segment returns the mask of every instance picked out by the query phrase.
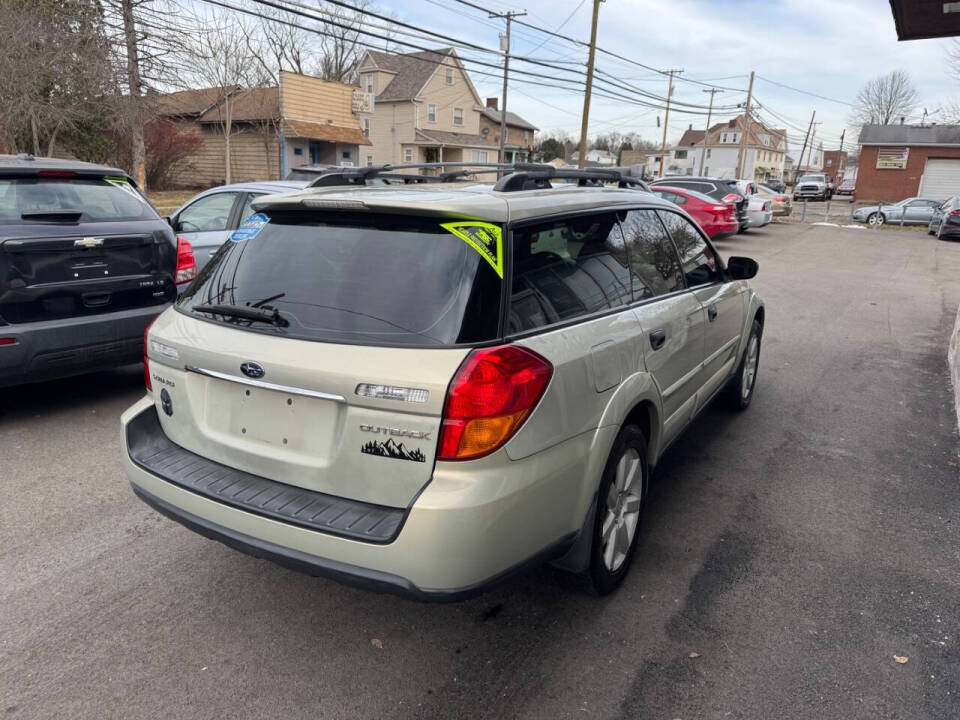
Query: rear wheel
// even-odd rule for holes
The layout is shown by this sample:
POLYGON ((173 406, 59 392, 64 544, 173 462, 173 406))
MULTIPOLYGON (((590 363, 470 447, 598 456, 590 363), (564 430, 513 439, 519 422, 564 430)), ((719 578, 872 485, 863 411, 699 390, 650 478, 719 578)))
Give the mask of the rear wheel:
POLYGON ((731 379, 727 388, 727 393, 731 407, 736 410, 744 410, 750 405, 754 391, 759 364, 759 356, 761 347, 762 327, 759 321, 754 319, 751 330, 740 365, 736 373, 731 379))
POLYGON ((635 553, 649 470, 647 460, 647 441, 642 431, 634 425, 626 425, 619 433, 609 456, 599 487, 590 563, 588 571, 593 590, 600 595, 610 594, 621 584, 627 573, 635 553))

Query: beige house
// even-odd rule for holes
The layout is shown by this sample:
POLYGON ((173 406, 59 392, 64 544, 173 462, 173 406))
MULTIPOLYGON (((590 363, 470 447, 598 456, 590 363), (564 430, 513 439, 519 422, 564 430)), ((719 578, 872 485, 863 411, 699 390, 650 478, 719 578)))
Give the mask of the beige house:
POLYGON ((490 124, 480 125, 485 107, 461 62, 452 48, 403 54, 367 51, 357 67, 361 91, 375 95, 374 111, 360 118, 373 146, 360 150, 364 164, 427 162, 497 162, 499 126, 495 132, 490 124))
POLYGON ((361 147, 371 145, 361 128, 356 96, 361 92, 354 86, 289 72, 281 72, 278 86, 247 89, 236 86, 183 91, 157 97, 157 114, 174 122, 185 130, 199 134, 203 141, 196 152, 184 162, 179 174, 183 187, 211 186, 231 182, 282 179, 292 167, 308 164, 358 165, 361 147), (226 170, 228 137, 229 141, 230 174, 226 170))

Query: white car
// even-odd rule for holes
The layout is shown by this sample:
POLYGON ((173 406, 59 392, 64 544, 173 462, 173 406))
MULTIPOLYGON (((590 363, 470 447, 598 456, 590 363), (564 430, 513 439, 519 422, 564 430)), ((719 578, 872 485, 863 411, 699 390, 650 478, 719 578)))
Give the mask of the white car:
POLYGON ((771 202, 759 196, 749 195, 748 218, 749 227, 754 228, 762 227, 770 223, 773 217, 771 202))

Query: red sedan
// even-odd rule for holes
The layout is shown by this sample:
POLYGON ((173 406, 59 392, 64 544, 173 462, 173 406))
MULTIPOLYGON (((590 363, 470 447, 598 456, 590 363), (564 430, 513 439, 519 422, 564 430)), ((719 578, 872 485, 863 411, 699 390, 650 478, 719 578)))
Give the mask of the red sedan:
POLYGON ((700 226, 711 239, 723 237, 737 233, 739 225, 736 213, 736 206, 732 203, 718 201, 700 192, 669 186, 657 185, 651 188, 651 192, 659 197, 672 202, 683 208, 700 226))

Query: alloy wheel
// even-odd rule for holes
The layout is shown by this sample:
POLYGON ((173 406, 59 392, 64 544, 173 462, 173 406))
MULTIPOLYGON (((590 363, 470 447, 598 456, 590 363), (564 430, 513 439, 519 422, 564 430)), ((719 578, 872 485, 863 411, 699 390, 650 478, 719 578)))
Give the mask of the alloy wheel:
POLYGON ((741 385, 741 397, 745 400, 749 397, 754 385, 758 367, 759 341, 758 337, 754 334, 750 338, 748 345, 741 385))
POLYGON ((869 225, 879 226, 884 224, 885 220, 883 215, 877 212, 875 212, 869 216, 868 221, 869 225))
POLYGON ((628 447, 624 451, 617 463, 614 477, 605 500, 605 511, 601 534, 604 564, 611 573, 620 569, 626 559, 638 527, 643 494, 643 471, 640 454, 635 448, 628 447))

